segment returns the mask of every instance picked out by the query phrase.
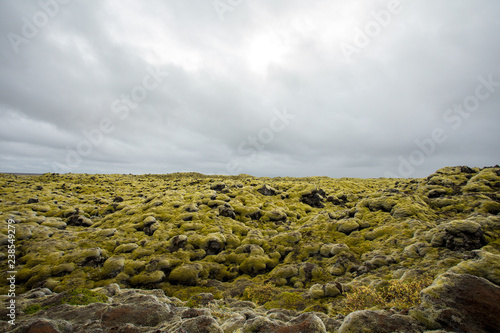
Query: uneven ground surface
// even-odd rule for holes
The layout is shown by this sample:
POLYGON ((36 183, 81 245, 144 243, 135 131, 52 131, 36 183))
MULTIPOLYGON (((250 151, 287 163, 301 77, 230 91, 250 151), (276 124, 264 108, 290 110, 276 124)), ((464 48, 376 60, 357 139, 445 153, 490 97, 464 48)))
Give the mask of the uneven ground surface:
POLYGON ((500 168, 448 167, 423 179, 281 178, 257 178, 246 175, 227 177, 196 174, 146 175, 0 175, 0 273, 0 291, 4 305, 0 311, 0 330, 22 332, 427 332, 498 332, 500 306, 500 168), (8 219, 16 221, 16 326, 9 325, 8 292, 8 225, 8 219))

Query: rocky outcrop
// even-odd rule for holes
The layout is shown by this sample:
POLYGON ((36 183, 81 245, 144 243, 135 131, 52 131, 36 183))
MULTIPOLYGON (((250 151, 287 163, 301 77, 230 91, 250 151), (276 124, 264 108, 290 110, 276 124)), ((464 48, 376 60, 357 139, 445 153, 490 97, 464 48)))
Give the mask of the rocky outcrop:
POLYGON ((239 332, 326 333, 326 325, 335 325, 328 316, 320 313, 308 313, 300 314, 294 311, 267 310, 263 308, 255 309, 251 302, 241 302, 240 306, 228 305, 214 299, 212 294, 200 294, 200 306, 208 306, 208 308, 189 308, 180 304, 178 299, 166 297, 162 290, 154 290, 146 291, 134 289, 121 289, 115 284, 99 290, 110 298, 104 303, 94 303, 87 305, 78 305, 60 304, 62 294, 44 293, 40 289, 19 296, 18 303, 26 309, 29 305, 38 304, 44 305, 41 310, 34 315, 18 314, 17 324, 14 328, 5 322, 0 322, 0 330, 18 333, 35 332, 65 333, 69 332, 164 332, 187 333, 216 333, 233 332, 240 328, 239 332))
POLYGON ((412 315, 424 323, 430 328, 443 328, 448 331, 461 332, 488 333, 497 332, 500 325, 500 287, 483 278, 466 274, 445 273, 437 278, 433 284, 422 292, 424 301, 422 305, 419 309, 413 311, 412 315))
POLYGON ((308 193, 302 195, 300 201, 312 207, 319 208, 323 208, 326 194, 324 190, 320 189, 318 190, 316 189, 308 193))
POLYGON ((481 225, 473 221, 461 220, 455 220, 441 225, 429 231, 427 235, 427 238, 431 245, 435 247, 445 247, 451 250, 472 250, 480 248, 487 244, 481 225))

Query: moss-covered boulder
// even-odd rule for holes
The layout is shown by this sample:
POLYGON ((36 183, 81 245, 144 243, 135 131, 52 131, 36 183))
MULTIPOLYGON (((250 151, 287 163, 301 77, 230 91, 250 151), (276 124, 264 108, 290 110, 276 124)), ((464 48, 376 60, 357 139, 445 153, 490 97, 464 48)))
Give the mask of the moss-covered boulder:
POLYGON ((483 231, 480 224, 469 220, 457 220, 442 224, 428 232, 426 236, 427 242, 428 240, 433 247, 445 247, 451 250, 471 250, 478 249, 486 245, 486 242, 483 231))
POLYGON ((101 275, 103 279, 112 278, 116 277, 117 275, 123 271, 125 264, 125 258, 120 256, 118 257, 111 257, 106 260, 103 265, 101 271, 101 275))
POLYGON ((300 196, 300 201, 312 207, 317 208, 324 208, 324 202, 326 198, 326 194, 324 190, 320 189, 314 189, 314 190, 302 194, 301 198, 300 196))
POLYGON ((357 220, 358 219, 346 219, 348 220, 343 220, 338 222, 338 226, 337 229, 338 231, 347 235, 351 234, 354 231, 359 230, 360 226, 360 225, 357 220))
POLYGON ((125 253, 130 253, 139 248, 139 245, 135 243, 125 243, 127 244, 122 244, 118 246, 114 249, 114 253, 116 254, 125 253))
POLYGON ((160 271, 148 272, 143 272, 140 274, 135 276, 130 279, 130 284, 133 286, 146 286, 154 284, 158 284, 166 279, 165 273, 164 272, 159 270, 160 271))
POLYGON ((168 281, 175 284, 179 284, 187 286, 193 286, 197 284, 200 279, 200 275, 203 270, 203 266, 200 264, 186 264, 177 267, 171 271, 168 277, 168 281))

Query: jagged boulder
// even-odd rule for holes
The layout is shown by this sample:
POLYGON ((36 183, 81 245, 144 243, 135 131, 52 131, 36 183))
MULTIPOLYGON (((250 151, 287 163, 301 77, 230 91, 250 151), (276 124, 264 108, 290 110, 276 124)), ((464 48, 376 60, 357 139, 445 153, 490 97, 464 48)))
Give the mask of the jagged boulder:
POLYGON ((469 220, 457 220, 442 224, 431 230, 426 235, 426 240, 434 247, 445 247, 451 250, 471 250, 478 249, 486 245, 486 242, 483 231, 480 224, 469 220))
POLYGON ((67 220, 67 225, 72 226, 81 226, 88 227, 92 226, 93 222, 88 218, 84 216, 78 215, 71 215, 67 220))
POLYGON ((273 196, 277 194, 277 191, 273 188, 267 185, 264 185, 256 191, 260 192, 259 193, 265 196, 273 196))
POLYGON ((491 332, 497 332, 500 325, 500 287, 483 278, 467 274, 456 274, 448 272, 438 277, 431 286, 423 290, 422 295, 424 301, 420 308, 411 312, 411 315, 432 329, 443 328, 448 331, 484 333, 491 332))
POLYGON ((325 191, 320 189, 318 190, 316 189, 308 193, 302 195, 300 199, 301 202, 315 208, 324 208, 324 203, 326 195, 325 191))

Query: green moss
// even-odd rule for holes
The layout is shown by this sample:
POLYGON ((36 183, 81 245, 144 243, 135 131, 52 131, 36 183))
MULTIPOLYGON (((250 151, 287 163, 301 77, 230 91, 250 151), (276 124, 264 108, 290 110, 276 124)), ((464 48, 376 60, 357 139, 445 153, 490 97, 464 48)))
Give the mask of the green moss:
MULTIPOLYGON (((300 295, 289 287, 307 289, 316 284, 321 285, 325 294, 336 294, 335 288, 327 292, 334 275, 344 284, 376 279, 390 280, 394 269, 422 269, 441 272, 451 268, 498 281, 494 260, 481 257, 471 260, 463 260, 467 253, 428 245, 445 241, 441 232, 451 235, 481 226, 489 251, 500 248, 500 234, 498 212, 499 168, 472 169, 460 167, 443 168, 426 179, 332 179, 325 177, 295 178, 256 178, 243 175, 233 177, 190 174, 129 176, 117 175, 0 176, 2 188, 0 216, 4 220, 13 217, 18 221, 20 234, 24 235, 19 247, 18 270, 19 291, 43 285, 57 292, 83 287, 105 286, 110 283, 148 288, 159 288, 181 295, 197 292, 217 292, 218 288, 237 289, 239 278, 252 279, 256 284, 273 283, 278 293, 271 301, 278 302, 280 293, 300 295), (71 216, 81 216, 94 222, 91 227, 65 227, 63 220, 71 216), (316 193, 324 208, 313 207, 305 203, 304 195, 311 195, 312 205, 316 193), (257 191, 265 184, 277 192, 275 196, 265 196, 257 191), (236 216, 221 216, 219 209, 230 205, 236 216), (175 236, 185 236, 187 241, 176 248, 173 243, 175 236), (50 211, 32 211, 35 205, 50 206, 50 211), (224 187, 213 191, 209 186, 224 182, 224 187), (27 204, 27 198, 37 196, 39 203, 27 204), (118 195, 124 198, 124 202, 113 202, 118 195), (199 287, 213 284, 217 286, 209 288, 199 287)), ((307 306, 313 308, 327 302, 326 296, 307 306)), ((6 281, 0 281, 0 290, 6 291, 6 281)), ((0 233, 7 234, 6 225, 0 225, 0 233)), ((0 268, 7 272, 5 260, 0 262, 0 268)))
POLYGON ((147 285, 160 283, 166 279, 165 273, 162 271, 157 271, 153 272, 143 272, 140 274, 131 278, 129 283, 133 286, 147 286, 147 285))
POLYGON ((462 188, 463 192, 468 193, 490 192, 493 192, 493 189, 487 185, 481 182, 473 182, 468 184, 462 188))
POLYGON ((347 235, 351 234, 353 231, 358 230, 360 226, 356 219, 348 219, 350 220, 339 221, 337 229, 338 231, 343 233, 347 235))
POLYGON ((199 264, 188 264, 177 267, 169 274, 168 279, 171 282, 175 284, 179 284, 187 286, 194 286, 199 282, 200 278, 200 274, 202 273, 203 267, 199 264))
POLYGON ((300 294, 289 292, 283 292, 278 295, 275 299, 265 303, 264 306, 267 309, 279 308, 283 309, 296 310, 301 311, 305 309, 310 302, 305 299, 300 294))
POLYGON ((292 265, 281 265, 281 266, 274 268, 272 272, 271 273, 272 276, 279 279, 288 279, 293 277, 298 276, 299 272, 298 268, 296 266, 292 265))
POLYGON ((114 251, 115 254, 125 253, 129 253, 133 251, 139 247, 140 246, 134 243, 125 243, 127 244, 122 244, 116 247, 114 251))
POLYGON ((138 259, 152 255, 155 252, 154 249, 148 248, 136 248, 132 253, 132 258, 134 259, 138 259))
POLYGON ((487 201, 482 203, 480 208, 479 212, 483 213, 492 214, 496 215, 500 213, 500 202, 492 201, 487 201))
POLYGON ((490 281, 495 284, 500 285, 500 255, 492 253, 483 250, 478 253, 478 259, 464 261, 458 264, 457 266, 450 269, 450 272, 460 274, 469 274, 478 276, 486 279, 490 281))
POLYGON ((41 304, 33 304, 25 308, 23 312, 28 315, 34 314, 42 310, 48 309, 50 307, 46 306, 42 306, 41 304))
POLYGON ((125 264, 124 267, 123 272, 128 275, 136 275, 136 274, 144 269, 146 265, 146 261, 136 260, 125 260, 125 264))
POLYGON ((125 265, 125 258, 123 257, 109 257, 104 263, 101 272, 101 278, 105 279, 106 278, 111 278, 115 277, 124 269, 125 265))
POLYGON ((267 256, 261 255, 252 255, 246 259, 240 264, 239 268, 244 274, 255 275, 260 274, 266 272, 269 264, 271 264, 271 260, 267 256))
POLYGON ((76 265, 72 263, 63 263, 52 268, 51 273, 52 276, 59 276, 63 275, 68 274, 74 271, 76 267, 76 265))
POLYGON ((265 284, 261 285, 257 284, 255 285, 251 285, 245 288, 243 295, 243 299, 251 301, 259 305, 263 305, 267 303, 275 300, 280 293, 279 289, 270 284, 265 284))
POLYGON ((100 303, 107 303, 108 297, 101 293, 97 292, 84 288, 79 288, 65 294, 61 299, 61 303, 64 303, 72 305, 86 305, 99 302, 100 303))

